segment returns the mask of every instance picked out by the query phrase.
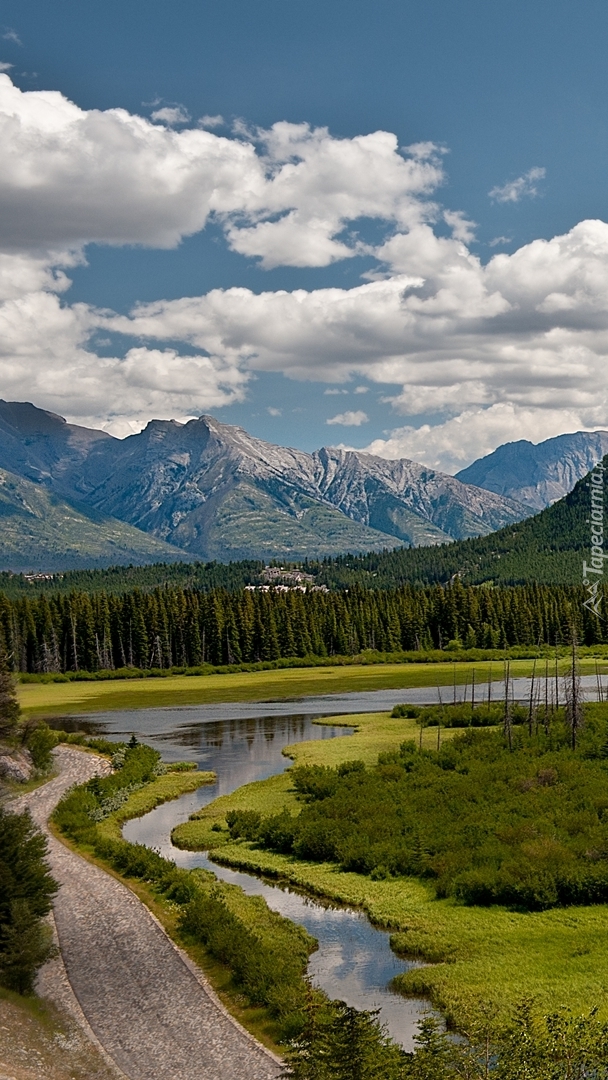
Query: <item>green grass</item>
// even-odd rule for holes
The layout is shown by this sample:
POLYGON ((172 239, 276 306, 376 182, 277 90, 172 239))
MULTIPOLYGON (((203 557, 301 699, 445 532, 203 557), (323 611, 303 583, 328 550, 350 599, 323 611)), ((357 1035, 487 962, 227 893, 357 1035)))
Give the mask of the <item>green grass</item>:
POLYGON ((131 794, 127 802, 107 818, 98 824, 97 828, 101 835, 114 839, 122 839, 122 826, 129 820, 142 816, 166 802, 180 797, 216 780, 216 774, 210 771, 206 772, 191 771, 189 772, 169 772, 159 777, 153 782, 131 794))
MULTIPOLYGON (((582 1012, 597 1004, 603 1019, 608 1018, 608 906, 566 908, 522 914, 494 906, 490 908, 466 907, 452 900, 435 900, 433 888, 418 879, 404 878, 375 881, 366 876, 338 871, 333 864, 308 863, 229 840, 225 825, 227 809, 255 809, 268 816, 285 806, 293 810, 298 806, 287 774, 243 787, 230 796, 220 798, 174 831, 174 841, 185 847, 214 847, 213 855, 219 862, 279 878, 318 896, 362 908, 376 925, 390 929, 397 952, 427 963, 396 979, 398 988, 407 995, 428 997, 456 1025, 484 1002, 495 1003, 503 1017, 523 996, 535 997, 540 1008, 548 1012, 561 1004, 582 1012), (211 830, 212 824, 224 825, 223 833, 211 830)), ((298 744, 287 751, 299 763, 334 764, 357 757, 372 762, 379 752, 417 734, 413 720, 392 720, 387 713, 335 718, 331 722, 359 724, 355 736, 298 744)), ((424 731, 425 745, 432 745, 437 729, 424 731)))
MULTIPOLYGON (((478 695, 483 694, 491 667, 492 679, 501 679, 503 665, 499 662, 446 662, 442 663, 355 665, 347 667, 326 667, 217 674, 206 676, 172 676, 158 680, 148 679, 108 682, 27 683, 18 685, 19 702, 26 716, 54 716, 120 709, 175 706, 236 701, 258 701, 297 698, 317 694, 423 687, 436 685, 451 686, 454 680, 460 685, 470 681, 474 668, 478 695)), ((531 675, 533 660, 512 660, 510 666, 512 678, 531 675)), ((581 673, 595 673, 595 659, 582 658, 581 673)), ((567 669, 568 659, 560 660, 560 671, 567 669)))
MULTIPOLYGON (((326 723, 346 724, 357 728, 354 734, 329 740, 305 742, 286 747, 283 752, 288 757, 294 758, 298 764, 323 764, 334 766, 346 759, 361 759, 367 764, 375 764, 379 753, 393 748, 406 738, 419 738, 419 730, 414 720, 401 718, 396 719, 384 712, 357 714, 328 719, 326 723)), ((225 828, 225 813, 231 809, 254 809, 267 816, 287 809, 296 813, 301 807, 292 789, 288 771, 264 780, 245 785, 233 793, 218 798, 173 830, 172 838, 176 846, 193 850, 206 850, 223 846, 226 842, 227 832, 221 833, 211 827, 221 825, 225 828)), ((423 744, 427 749, 436 746, 437 729, 425 728, 423 732, 423 744)), ((453 737, 457 730, 442 730, 442 737, 453 737)))
MULTIPOLYGON (((57 823, 51 819, 50 827, 56 837, 129 887, 159 920, 168 934, 203 971, 220 999, 233 1016, 262 1043, 278 1054, 282 1052, 279 1043, 281 1028, 268 1007, 249 1004, 242 990, 236 985, 230 968, 213 957, 202 944, 180 930, 179 921, 184 906, 168 898, 150 881, 121 874, 105 859, 98 856, 90 843, 76 843, 62 834, 57 823)), ((161 775, 130 795, 126 803, 94 827, 99 840, 122 841, 122 827, 126 821, 142 815, 169 800, 177 798, 204 784, 215 781, 215 773, 179 772, 161 775)), ((259 939, 276 946, 278 939, 284 940, 282 945, 290 952, 296 945, 306 955, 314 946, 314 940, 303 930, 272 912, 261 897, 247 897, 239 887, 221 884, 222 895, 229 909, 246 926, 251 928, 259 939)), ((199 877, 202 885, 205 879, 213 880, 213 875, 203 870, 193 870, 192 874, 199 877)))

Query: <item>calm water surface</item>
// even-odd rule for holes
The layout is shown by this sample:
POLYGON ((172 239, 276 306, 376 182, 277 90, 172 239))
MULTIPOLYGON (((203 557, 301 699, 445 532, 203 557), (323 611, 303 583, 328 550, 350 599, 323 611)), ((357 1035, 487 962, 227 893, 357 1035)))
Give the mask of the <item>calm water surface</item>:
MULTIPOLYGON (((427 1007, 424 1002, 406 999, 388 990, 390 980, 413 965, 397 958, 390 948, 388 932, 375 929, 363 913, 345 908, 333 907, 247 873, 230 870, 212 863, 204 853, 179 851, 170 841, 171 830, 201 807, 247 783, 282 772, 291 762, 281 752, 288 744, 352 733, 350 728, 313 724, 314 714, 328 713, 325 699, 314 710, 308 701, 303 712, 284 715, 269 711, 269 703, 171 709, 152 709, 97 714, 86 719, 88 728, 118 739, 133 733, 161 751, 165 760, 194 759, 201 770, 214 770, 218 782, 203 787, 126 824, 124 831, 126 839, 152 846, 184 868, 203 867, 212 870, 222 880, 239 885, 248 894, 262 895, 272 909, 305 927, 319 942, 319 948, 311 957, 308 970, 314 982, 331 997, 340 999, 357 1008, 378 1009, 392 1037, 411 1050, 418 1020, 427 1007), (247 711, 247 716, 233 715, 237 711, 247 711)), ((346 712, 343 699, 335 712, 346 712)), ((397 694, 396 700, 403 700, 403 692, 397 694)))
MULTIPOLYGON (((238 885, 248 894, 262 895, 270 907, 305 927, 320 943, 310 960, 309 971, 315 983, 332 997, 344 1000, 351 1006, 368 1009, 377 1008, 392 1037, 410 1050, 420 1016, 428 1009, 424 1002, 405 999, 389 991, 388 984, 392 977, 414 965, 398 959, 390 950, 388 933, 374 928, 362 912, 325 905, 279 885, 213 864, 204 853, 190 853, 174 848, 169 837, 173 828, 210 801, 243 785, 282 772, 291 762, 281 754, 284 747, 292 743, 349 734, 353 729, 313 724, 314 717, 386 710, 398 703, 434 703, 439 699, 436 686, 316 696, 293 701, 231 703, 155 709, 120 710, 57 721, 61 726, 82 728, 118 739, 133 734, 160 750, 165 760, 193 759, 201 770, 214 770, 217 781, 126 824, 124 835, 131 841, 147 844, 185 868, 200 866, 212 870, 221 879, 238 885)), ((514 698, 526 701, 530 691, 530 679, 515 679, 511 688, 514 698)), ((467 693, 465 686, 441 687, 443 701, 462 700, 467 693)), ((597 697, 596 676, 581 679, 588 700, 597 697)), ((492 700, 499 700, 504 692, 503 684, 496 680, 492 686, 492 700)), ((476 701, 488 695, 487 684, 476 688, 476 701)))

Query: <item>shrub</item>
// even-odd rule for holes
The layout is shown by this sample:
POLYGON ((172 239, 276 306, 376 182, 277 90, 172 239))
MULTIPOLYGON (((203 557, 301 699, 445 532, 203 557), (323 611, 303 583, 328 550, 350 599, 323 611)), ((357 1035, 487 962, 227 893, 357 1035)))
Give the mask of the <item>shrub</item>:
POLYGON ((32 757, 33 762, 36 768, 43 772, 47 771, 51 766, 52 762, 52 751, 57 744, 57 734, 44 724, 41 724, 33 729, 27 738, 27 746, 32 757))
POLYGON ((608 899, 608 763, 602 751, 608 734, 607 721, 590 711, 576 752, 569 747, 567 727, 557 718, 531 736, 525 724, 516 729, 510 750, 501 731, 485 731, 470 727, 462 734, 442 743, 439 751, 419 750, 413 741, 404 742, 399 749, 381 754, 376 767, 366 768, 359 762, 348 762, 336 769, 306 766, 293 769, 294 786, 304 805, 299 815, 275 815, 256 823, 250 837, 271 850, 290 852, 300 859, 336 862, 342 869, 381 878, 405 873, 433 880, 438 897, 453 896, 466 904, 502 904, 521 910, 540 910, 557 905, 605 903, 608 899))
POLYGON ((227 813, 226 819, 230 834, 232 839, 238 839, 253 840, 257 839, 261 820, 261 816, 258 812, 251 810, 232 810, 227 813))

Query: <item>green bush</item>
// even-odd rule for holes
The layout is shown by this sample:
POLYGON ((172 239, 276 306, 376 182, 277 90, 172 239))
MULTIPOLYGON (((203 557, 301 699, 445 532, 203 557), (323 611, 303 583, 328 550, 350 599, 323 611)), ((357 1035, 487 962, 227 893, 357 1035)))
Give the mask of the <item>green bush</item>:
MULTIPOLYGON (((145 744, 139 744, 131 748, 123 746, 123 763, 120 769, 109 776, 95 777, 86 784, 73 789, 64 796, 54 811, 53 818, 65 835, 80 843, 94 843, 96 835, 95 823, 119 807, 130 793, 154 778, 160 759, 160 754, 145 744)), ((115 751, 118 744, 109 744, 115 751)))
MULTIPOLYGON (((215 876, 202 870, 186 871, 145 846, 111 838, 100 832, 96 823, 105 807, 134 784, 139 786, 153 778, 159 756, 147 746, 139 744, 132 747, 123 747, 122 768, 111 777, 96 778, 66 793, 54 811, 54 820, 64 834, 81 844, 89 845, 99 857, 124 876, 144 880, 169 900, 183 908, 179 923, 185 938, 203 943, 211 954, 230 969, 234 982, 252 1005, 264 1005, 277 1020, 284 1038, 297 1033, 303 1022, 303 1004, 306 990, 304 979, 309 955, 315 944, 305 931, 270 910, 260 897, 244 897, 241 889, 217 883, 215 876)), ((256 822, 245 818, 250 829, 256 822)))
POLYGON ((597 707, 591 707, 576 752, 569 747, 569 731, 559 719, 530 735, 525 726, 515 729, 510 750, 502 732, 472 729, 443 743, 438 751, 418 750, 413 740, 379 757, 378 765, 367 769, 357 762, 346 763, 336 769, 303 765, 292 770, 293 785, 304 805, 299 815, 283 814, 252 822, 245 837, 265 847, 307 860, 336 862, 343 869, 381 878, 392 875, 413 875, 434 881, 437 897, 453 896, 468 905, 502 904, 522 910, 540 910, 557 905, 608 903, 608 759, 604 756, 608 726, 597 707))

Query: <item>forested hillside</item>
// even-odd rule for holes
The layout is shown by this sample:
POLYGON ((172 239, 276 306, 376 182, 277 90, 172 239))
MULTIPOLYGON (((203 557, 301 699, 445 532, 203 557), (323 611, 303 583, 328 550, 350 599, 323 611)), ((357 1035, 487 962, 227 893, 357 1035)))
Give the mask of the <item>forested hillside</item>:
POLYGON ((240 590, 246 585, 260 582, 264 564, 254 560, 226 563, 212 562, 208 563, 198 562, 156 563, 145 566, 135 565, 118 565, 105 569, 74 570, 56 574, 12 574, 8 572, 0 572, 0 592, 12 598, 33 593, 69 593, 74 591, 119 593, 138 588, 144 591, 169 586, 176 586, 206 591, 216 588, 224 588, 230 591, 240 590))
MULTIPOLYGON (((305 570, 331 589, 345 589, 357 584, 371 589, 393 589, 404 584, 426 585, 449 582, 456 574, 466 583, 571 585, 581 580, 581 555, 589 541, 585 520, 589 510, 587 479, 580 480, 571 493, 536 516, 486 536, 432 547, 411 549, 401 548, 359 555, 348 555, 303 563, 305 570)), ((221 587, 232 591, 260 582, 264 563, 255 560, 227 563, 163 563, 147 566, 117 566, 106 570, 74 571, 30 582, 22 575, 0 574, 0 590, 13 597, 36 590, 67 593, 73 590, 120 592, 136 587, 145 590, 172 584, 204 591, 221 587)))
POLYGON ((581 643, 608 642, 608 628, 583 606, 583 587, 528 586, 497 588, 465 586, 458 580, 447 587, 437 586, 380 591, 355 587, 347 592, 218 590, 206 592, 175 587, 145 593, 137 589, 120 595, 80 591, 11 599, 0 593, 0 645, 5 645, 18 671, 51 672, 129 668, 159 669, 278 660, 284 657, 354 656, 365 650, 392 653, 463 645, 467 648, 500 648, 510 645, 568 642, 574 623, 581 643))
MULTIPOLYGON (((492 582, 505 585, 529 582, 564 585, 573 584, 581 580, 581 553, 588 548, 589 491, 587 478, 582 478, 567 496, 535 516, 486 536, 442 545, 434 548, 400 549, 357 557, 341 556, 323 563, 319 579, 334 587, 346 587, 356 582, 371 588, 392 588, 406 582, 426 584, 449 581, 456 573, 465 581, 472 583, 492 582)), ((603 465, 608 468, 608 456, 603 465)))

